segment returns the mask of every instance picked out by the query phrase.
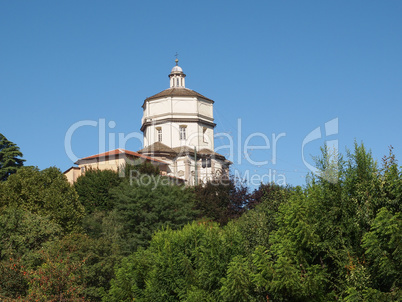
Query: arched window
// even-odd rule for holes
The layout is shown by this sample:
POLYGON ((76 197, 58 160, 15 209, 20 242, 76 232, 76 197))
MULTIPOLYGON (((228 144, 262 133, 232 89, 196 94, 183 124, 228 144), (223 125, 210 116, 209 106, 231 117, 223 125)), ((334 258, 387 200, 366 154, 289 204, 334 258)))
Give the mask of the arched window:
POLYGON ((179 78, 177 78, 177 86, 179 86, 179 78))
POLYGON ((179 131, 180 136, 180 140, 186 140, 186 126, 184 125, 182 126, 180 126, 180 133, 179 131))
POLYGON ((157 138, 159 142, 162 142, 162 129, 160 128, 155 129, 157 130, 157 138))
POLYGON ((202 168, 210 168, 211 166, 211 158, 204 158, 206 157, 202 158, 202 168))

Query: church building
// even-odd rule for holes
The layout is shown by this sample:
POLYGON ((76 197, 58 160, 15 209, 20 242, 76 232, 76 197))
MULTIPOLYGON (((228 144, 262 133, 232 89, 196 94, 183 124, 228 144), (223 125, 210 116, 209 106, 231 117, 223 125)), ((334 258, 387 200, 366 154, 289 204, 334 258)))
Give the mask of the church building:
POLYGON ((136 152, 119 149, 81 159, 76 162, 79 167, 73 167, 65 172, 69 181, 74 182, 87 168, 110 169, 116 170, 128 160, 132 163, 134 159, 147 161, 159 167, 161 174, 180 180, 188 185, 194 185, 227 175, 231 162, 222 155, 214 152, 214 131, 215 125, 213 115, 213 107, 214 101, 193 90, 186 88, 185 83, 186 76, 176 60, 176 65, 172 68, 169 78, 170 88, 145 99, 142 106, 143 112, 141 130, 143 134, 144 147, 136 152))

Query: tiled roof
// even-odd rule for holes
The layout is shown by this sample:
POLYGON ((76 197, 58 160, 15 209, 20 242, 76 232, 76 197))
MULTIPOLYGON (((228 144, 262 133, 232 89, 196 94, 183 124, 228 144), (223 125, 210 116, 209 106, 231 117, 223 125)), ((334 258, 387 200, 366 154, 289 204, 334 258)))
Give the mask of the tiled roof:
POLYGON ((225 156, 218 153, 210 149, 206 149, 206 148, 198 151, 199 154, 204 155, 212 155, 213 157, 221 159, 226 161, 227 163, 232 164, 232 162, 228 160, 227 160, 225 156))
POLYGON ((160 142, 155 142, 155 143, 144 148, 138 151, 138 153, 154 153, 158 152, 175 154, 176 152, 171 148, 164 144, 160 142))
POLYGON ((80 168, 78 167, 73 166, 71 167, 62 173, 65 174, 71 170, 80 170, 80 168))
MULTIPOLYGON (((153 154, 164 153, 168 153, 174 156, 180 155, 187 154, 194 156, 194 148, 192 147, 187 146, 183 146, 171 148, 168 146, 160 142, 155 142, 155 143, 142 149, 137 152, 140 153, 153 154)), ((207 155, 211 155, 216 158, 220 159, 225 160, 224 156, 209 149, 205 148, 198 151, 197 152, 198 156, 207 155)))
MULTIPOLYGON (((225 160, 225 156, 221 155, 222 154, 217 153, 212 150, 205 148, 198 151, 197 150, 197 154, 201 156, 204 155, 211 155, 216 158, 220 159, 225 160)), ((189 154, 193 156, 194 156, 194 148, 187 146, 182 146, 180 147, 171 148, 177 153, 175 154, 189 154)))
POLYGON ((198 97, 214 102, 214 101, 208 98, 193 90, 185 88, 169 88, 165 90, 145 99, 144 103, 144 105, 146 101, 158 98, 165 97, 181 96, 186 97, 198 97))
MULTIPOLYGON (((160 142, 156 142, 146 147, 137 152, 140 153, 153 154, 164 153, 168 153, 174 156, 185 154, 189 154, 193 156, 194 156, 194 148, 188 146, 184 146, 171 148, 160 142)), ((205 148, 198 151, 197 152, 198 156, 207 155, 211 155, 216 158, 218 158, 223 160, 227 159, 222 155, 210 149, 205 148)))
POLYGON ((194 152, 194 148, 193 148, 186 146, 179 146, 181 147, 176 147, 172 149, 178 154, 184 154, 188 153, 189 154, 193 154, 194 152))
POLYGON ((142 158, 148 160, 161 163, 163 164, 167 164, 167 163, 158 159, 143 155, 136 152, 131 151, 123 149, 116 149, 107 152, 90 156, 80 159, 77 161, 93 159, 97 158, 101 158, 105 157, 118 155, 121 154, 125 154, 133 156, 138 158, 142 158))
POLYGON ((223 157, 224 159, 224 156, 220 154, 213 151, 213 150, 208 149, 204 148, 206 149, 202 149, 198 151, 199 154, 212 155, 219 157, 223 157))

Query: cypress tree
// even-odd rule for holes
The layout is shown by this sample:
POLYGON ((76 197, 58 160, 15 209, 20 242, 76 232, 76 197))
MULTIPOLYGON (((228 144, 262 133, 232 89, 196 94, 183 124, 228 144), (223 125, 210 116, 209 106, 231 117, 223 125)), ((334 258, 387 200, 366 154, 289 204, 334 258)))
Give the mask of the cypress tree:
POLYGON ((18 168, 22 166, 25 160, 21 158, 23 155, 17 145, 7 139, 4 135, 0 133, 0 181, 4 181, 7 180, 8 176, 16 172, 18 168))

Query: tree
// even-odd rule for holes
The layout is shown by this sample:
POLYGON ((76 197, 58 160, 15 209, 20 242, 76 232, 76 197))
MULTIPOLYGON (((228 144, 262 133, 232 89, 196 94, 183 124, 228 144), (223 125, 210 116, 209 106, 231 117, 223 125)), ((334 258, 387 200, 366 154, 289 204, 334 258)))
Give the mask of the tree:
POLYGON ((80 227, 81 221, 84 215, 84 208, 78 200, 78 196, 74 189, 68 182, 66 178, 59 169, 53 167, 41 170, 35 167, 22 167, 5 182, 0 182, 0 209, 3 207, 13 207, 23 209, 35 214, 42 216, 48 216, 52 222, 59 224, 65 232, 69 232, 80 227))
POLYGON ((158 232, 153 236, 150 246, 147 250, 139 250, 123 260, 120 266, 116 268, 116 278, 112 281, 109 295, 104 297, 104 301, 212 301, 221 301, 219 291, 222 285, 222 279, 226 274, 229 263, 234 256, 243 254, 240 248, 241 237, 235 228, 223 229, 213 222, 199 221, 185 226, 180 230, 163 229, 158 232))
POLYGON ((143 161, 141 160, 136 163, 135 161, 127 161, 126 163, 119 172, 123 172, 124 175, 126 179, 129 179, 138 174, 144 174, 156 176, 160 175, 160 170, 158 166, 154 166, 151 162, 147 161, 143 161))
POLYGON ((0 295, 12 298, 25 295, 28 288, 28 284, 25 278, 27 269, 34 267, 38 262, 35 253, 42 248, 42 245, 48 241, 57 238, 61 235, 61 226, 51 222, 47 217, 43 217, 36 215, 24 210, 13 208, 7 208, 0 214, 0 295))
POLYGON ((122 180, 119 176, 118 172, 110 170, 89 169, 91 170, 86 171, 84 175, 80 176, 74 184, 74 187, 79 196, 79 200, 85 208, 88 215, 94 211, 107 211, 112 210, 114 206, 112 197, 109 192, 111 188, 117 187, 121 182, 122 180))
POLYGON ((28 290, 28 283, 26 279, 25 280, 26 270, 25 272, 20 258, 14 258, 10 257, 1 261, 0 262, 0 301, 16 301, 17 297, 25 296, 28 290))
MULTIPOLYGON (((178 230, 163 229, 154 235, 147 249, 139 249, 116 268, 116 278, 112 281, 109 295, 104 297, 104 301, 239 301, 401 301, 401 262, 402 256, 401 235, 402 219, 400 211, 402 187, 402 174, 392 154, 384 160, 383 170, 378 168, 370 153, 361 145, 355 144, 354 152, 349 152, 345 160, 341 157, 329 160, 328 149, 322 148, 323 156, 318 163, 318 168, 325 172, 311 178, 304 188, 298 187, 293 189, 277 187, 273 185, 263 185, 250 197, 243 194, 238 200, 246 200, 246 203, 233 202, 235 211, 231 212, 230 187, 200 187, 201 193, 197 202, 203 215, 218 219, 229 213, 240 214, 236 209, 246 212, 240 218, 231 221, 222 227, 210 221, 197 221, 178 230), (200 196, 205 198, 206 204, 202 206, 200 196)), ((125 212, 141 212, 142 207, 124 208, 125 212)))
POLYGON ((72 252, 61 253, 56 255, 50 254, 47 250, 40 250, 39 253, 40 253, 43 264, 25 273, 29 284, 29 291, 25 301, 85 301, 83 296, 85 287, 84 288, 82 277, 82 268, 85 264, 85 258, 79 261, 77 261, 71 257, 72 252))
POLYGON ((1 260, 11 257, 23 257, 27 259, 29 253, 41 248, 44 243, 57 238, 61 236, 61 227, 57 224, 53 222, 52 223, 48 217, 43 217, 25 210, 9 207, 2 212, 0 216, 0 260, 1 260))
POLYGON ((223 225, 227 224, 232 219, 238 218, 245 212, 250 201, 250 195, 248 192, 248 188, 242 185, 237 183, 232 179, 225 179, 221 180, 214 180, 205 184, 201 184, 193 188, 196 197, 195 200, 195 209, 199 211, 198 218, 205 218, 210 219, 223 225))
POLYGON ((384 207, 378 213, 371 227, 371 231, 365 234, 363 241, 363 246, 366 250, 365 252, 366 258, 370 265, 368 270, 372 273, 374 284, 377 288, 383 291, 389 291, 393 289, 402 287, 402 214, 399 212, 393 216, 388 209, 384 207))
POLYGON ((24 155, 20 151, 19 147, 15 144, 8 140, 4 135, 0 133, 0 181, 5 181, 12 174, 16 172, 18 168, 22 166, 25 160, 21 158, 24 155))
POLYGON ((252 252, 258 246, 269 247, 269 236, 278 228, 277 223, 277 218, 280 205, 281 205, 287 202, 294 189, 290 187, 284 187, 271 183, 269 184, 261 184, 259 188, 255 190, 251 196, 251 201, 247 206, 253 210, 249 210, 242 215, 235 223, 239 229, 243 236, 243 244, 248 251, 252 252))
POLYGON ((369 151, 362 145, 355 144, 354 151, 348 153, 346 162, 340 157, 337 163, 331 162, 328 170, 328 149, 322 148, 323 155, 318 162, 318 168, 327 172, 311 178, 305 189, 298 188, 285 198, 273 199, 274 203, 265 201, 236 221, 243 235, 247 251, 251 251, 251 256, 230 264, 234 269, 229 271, 224 283, 228 288, 222 292, 227 295, 234 291, 250 300, 246 295, 258 296, 281 301, 326 301, 331 300, 354 301, 399 301, 401 295, 400 290, 401 228, 399 208, 401 195, 401 175, 392 155, 384 159, 384 170, 379 170, 369 151), (242 279, 236 278, 238 270, 247 275, 242 279))
POLYGON ((102 296, 109 288, 110 281, 114 274, 114 266, 120 258, 115 252, 108 238, 93 239, 84 234, 69 234, 58 240, 46 242, 41 250, 37 252, 41 261, 40 265, 29 272, 28 277, 30 284, 29 294, 35 293, 35 297, 40 297, 41 294, 52 295, 57 295, 66 299, 66 295, 75 295, 77 300, 71 298, 67 301, 78 301, 80 296, 87 301, 100 301, 102 296), (45 279, 47 282, 40 282, 45 279))
POLYGON ((136 250, 139 246, 147 246, 154 232, 160 228, 169 226, 174 229, 181 227, 192 220, 196 217, 197 211, 193 209, 194 205, 194 195, 189 189, 183 186, 172 185, 170 179, 165 177, 143 174, 133 182, 123 182, 116 188, 111 190, 115 204, 115 213, 116 225, 121 225, 121 245, 125 253, 131 253, 136 250))

